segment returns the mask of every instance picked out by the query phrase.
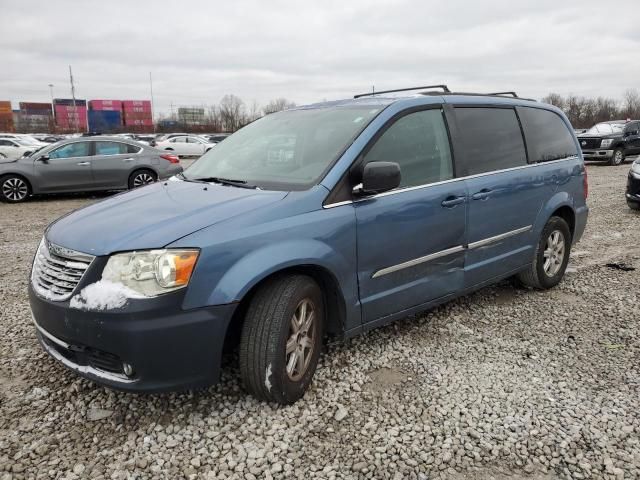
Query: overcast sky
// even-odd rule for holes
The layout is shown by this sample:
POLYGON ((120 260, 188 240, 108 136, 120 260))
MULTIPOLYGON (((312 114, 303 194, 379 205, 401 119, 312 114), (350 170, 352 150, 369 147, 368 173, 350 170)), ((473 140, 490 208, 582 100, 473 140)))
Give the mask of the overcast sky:
POLYGON ((475 91, 516 90, 520 95, 539 98, 550 92, 620 98, 626 88, 640 88, 640 0, 593 1, 589 0, 468 0, 364 1, 360 0, 288 1, 115 1, 18 0, 3 2, 0 17, 0 100, 25 101, 49 101, 49 83, 54 84, 54 96, 69 98, 68 64, 72 64, 78 99, 149 99, 149 72, 152 72, 156 112, 168 112, 171 106, 213 104, 228 92, 239 96, 247 103, 267 103, 271 98, 285 97, 299 104, 347 97, 366 90, 446 83, 454 90, 475 91))

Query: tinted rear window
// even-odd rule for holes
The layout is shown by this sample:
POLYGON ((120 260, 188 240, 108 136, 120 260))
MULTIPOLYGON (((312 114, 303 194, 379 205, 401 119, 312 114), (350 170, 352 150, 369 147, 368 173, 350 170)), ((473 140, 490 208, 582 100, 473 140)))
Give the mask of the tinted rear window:
POLYGON ((514 110, 510 108, 477 108, 457 107, 456 112, 457 124, 465 144, 467 156, 467 175, 471 175, 526 165, 526 154, 522 135, 517 117, 514 110))
POLYGON ((565 123, 560 116, 553 112, 546 110, 536 108, 522 107, 518 107, 518 112, 524 130, 529 156, 529 161, 532 163, 548 161, 566 158, 572 156, 577 155, 577 149, 573 137, 565 123))

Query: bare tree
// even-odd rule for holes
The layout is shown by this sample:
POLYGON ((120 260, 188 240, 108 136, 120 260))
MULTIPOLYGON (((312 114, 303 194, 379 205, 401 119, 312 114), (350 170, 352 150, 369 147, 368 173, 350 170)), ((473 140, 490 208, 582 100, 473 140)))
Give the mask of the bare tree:
POLYGON ((542 102, 550 104, 555 106, 561 109, 565 109, 565 101, 563 97, 559 94, 555 93, 551 93, 542 99, 542 102))
POLYGON ((640 95, 636 89, 629 89, 624 92, 623 97, 622 108, 620 113, 626 117, 634 119, 640 117, 640 95))
POLYGON ((266 115, 297 106, 296 104, 284 98, 278 98, 270 101, 263 109, 264 114, 266 115))
POLYGON ((253 122, 254 121, 263 116, 262 115, 262 114, 260 106, 256 100, 253 100, 249 109, 247 116, 247 123, 253 122))
POLYGON ((222 99, 218 108, 223 129, 229 132, 234 132, 244 125, 246 122, 245 104, 240 98, 232 94, 227 94, 222 99))

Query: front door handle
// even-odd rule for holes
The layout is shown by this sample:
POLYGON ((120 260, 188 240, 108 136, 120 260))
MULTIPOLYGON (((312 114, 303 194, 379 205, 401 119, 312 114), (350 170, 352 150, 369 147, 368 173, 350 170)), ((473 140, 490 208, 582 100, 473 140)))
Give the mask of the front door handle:
POLYGON ((89 166, 90 164, 91 163, 87 161, 85 162, 80 162, 76 164, 79 166, 89 166))
POLYGON ((127 158, 123 159, 123 162, 131 162, 135 160, 134 158, 127 158))
POLYGON ((446 198, 446 199, 442 201, 441 205, 446 208, 452 208, 456 206, 457 205, 464 203, 466 200, 465 196, 450 196, 446 198))
POLYGON ((493 190, 487 189, 482 189, 482 190, 472 195, 472 199, 475 200, 484 200, 488 198, 491 194, 493 190))

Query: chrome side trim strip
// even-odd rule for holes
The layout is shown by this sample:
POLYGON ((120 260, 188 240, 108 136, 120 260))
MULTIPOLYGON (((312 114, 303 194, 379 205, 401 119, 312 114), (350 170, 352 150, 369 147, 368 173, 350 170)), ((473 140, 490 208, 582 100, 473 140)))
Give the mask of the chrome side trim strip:
MULTIPOLYGON (((136 382, 138 380, 129 378, 124 375, 120 375, 98 369, 88 365, 79 365, 71 361, 63 356, 44 342, 41 342, 46 352, 69 369, 76 371, 80 373, 92 375, 99 378, 118 383, 128 384, 136 382)), ((33 321, 39 333, 51 341, 67 349, 71 346, 68 344, 52 335, 37 324, 34 318, 33 321)))
POLYGON ((468 244, 468 249, 480 248, 481 247, 516 235, 530 231, 532 229, 532 225, 524 227, 504 233, 468 244))
POLYGON ((354 200, 350 200, 324 205, 323 204, 323 209, 333 208, 336 207, 364 201, 396 194, 449 183, 471 179, 480 177, 529 168, 572 160, 580 158, 576 155, 561 159, 544 162, 539 162, 511 168, 487 172, 461 177, 425 184, 390 191, 354 200))
POLYGON ((376 278, 391 273, 423 263, 427 262, 465 250, 464 246, 461 245, 440 251, 399 264, 384 268, 373 273, 372 278, 376 278))

